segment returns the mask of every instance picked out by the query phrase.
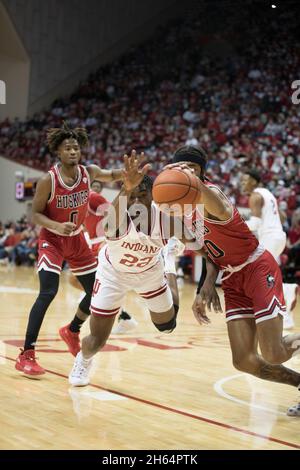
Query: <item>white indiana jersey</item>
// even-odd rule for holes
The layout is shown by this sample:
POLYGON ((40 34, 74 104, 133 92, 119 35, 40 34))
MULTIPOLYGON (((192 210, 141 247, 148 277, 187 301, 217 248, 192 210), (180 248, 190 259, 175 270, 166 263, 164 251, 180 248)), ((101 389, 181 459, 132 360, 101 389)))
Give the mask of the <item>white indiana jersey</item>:
POLYGON ((133 221, 129 218, 129 222, 126 235, 119 238, 106 238, 105 254, 107 259, 116 270, 122 272, 138 274, 147 271, 160 262, 162 262, 162 248, 167 244, 167 240, 163 239, 162 231, 163 223, 166 216, 153 203, 151 209, 152 213, 151 222, 152 225, 150 235, 137 231, 133 221))
POLYGON ((276 199, 273 195, 268 189, 262 188, 255 188, 254 192, 258 193, 262 196, 264 203, 262 208, 261 223, 258 232, 258 238, 260 239, 266 235, 270 235, 271 233, 275 235, 284 233, 280 219, 279 211, 278 206, 276 199))

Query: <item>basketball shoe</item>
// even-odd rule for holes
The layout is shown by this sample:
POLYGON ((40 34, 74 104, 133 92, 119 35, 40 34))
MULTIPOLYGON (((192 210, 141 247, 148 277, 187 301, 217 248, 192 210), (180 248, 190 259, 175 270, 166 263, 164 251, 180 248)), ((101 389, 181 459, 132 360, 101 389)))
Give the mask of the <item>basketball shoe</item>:
POLYGON ((90 381, 89 378, 90 368, 91 370, 93 360, 92 359, 92 358, 87 360, 83 358, 81 350, 77 355, 71 372, 69 376, 69 383, 74 386, 84 386, 88 385, 90 381))
POLYGON ((59 329, 59 334, 62 339, 66 344, 70 353, 75 357, 81 349, 80 345, 79 332, 71 332, 69 328, 70 324, 67 325, 59 329))
MULTIPOLYGON (((289 416, 300 417, 300 401, 299 403, 290 407, 289 408, 287 411, 287 415, 289 416)), ((299 384, 298 389, 300 392, 300 386, 299 384)))
POLYGON ((21 352, 17 358, 15 365, 15 368, 19 371, 23 372, 26 375, 32 378, 45 374, 45 370, 37 363, 35 355, 35 350, 33 349, 29 349, 25 351, 21 350, 21 352))
POLYGON ((133 317, 126 312, 122 310, 122 311, 118 318, 118 322, 116 326, 112 329, 112 334, 125 334, 133 330, 137 327, 138 323, 133 317))

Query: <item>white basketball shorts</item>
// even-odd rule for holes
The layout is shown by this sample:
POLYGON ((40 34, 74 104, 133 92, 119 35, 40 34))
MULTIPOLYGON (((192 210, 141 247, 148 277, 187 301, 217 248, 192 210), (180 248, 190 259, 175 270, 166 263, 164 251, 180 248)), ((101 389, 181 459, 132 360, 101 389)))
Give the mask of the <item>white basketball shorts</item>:
POLYGON ((126 293, 133 290, 139 294, 146 302, 148 309, 155 313, 161 313, 170 310, 173 304, 172 294, 165 277, 163 260, 153 267, 145 272, 129 273, 118 271, 111 265, 105 255, 105 250, 106 246, 104 246, 99 253, 99 259, 90 310, 93 315, 114 315, 118 314, 124 302, 126 293))

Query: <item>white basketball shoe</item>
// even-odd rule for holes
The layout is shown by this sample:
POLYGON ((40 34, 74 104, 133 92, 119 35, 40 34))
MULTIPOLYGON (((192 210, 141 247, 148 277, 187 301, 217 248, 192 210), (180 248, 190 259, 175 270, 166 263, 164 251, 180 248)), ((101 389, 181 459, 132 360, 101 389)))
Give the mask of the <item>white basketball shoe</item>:
POLYGON ((71 372, 69 376, 69 383, 74 386, 84 386, 88 385, 90 381, 89 376, 90 371, 92 366, 93 359, 92 358, 87 360, 83 358, 81 350, 77 355, 71 372))

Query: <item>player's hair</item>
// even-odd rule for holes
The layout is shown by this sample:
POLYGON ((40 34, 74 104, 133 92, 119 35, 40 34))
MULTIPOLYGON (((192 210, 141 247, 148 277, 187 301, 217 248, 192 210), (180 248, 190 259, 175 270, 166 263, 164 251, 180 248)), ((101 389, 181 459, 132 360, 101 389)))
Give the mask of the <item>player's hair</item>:
POLYGON ((76 140, 81 148, 86 146, 89 141, 87 132, 85 128, 77 128, 71 129, 64 120, 61 128, 52 128, 48 129, 47 134, 47 143, 51 152, 56 153, 59 147, 64 140, 72 138, 76 140))
POLYGON ((247 170, 246 169, 245 174, 249 175, 251 177, 256 181, 258 182, 256 183, 260 183, 261 181, 261 176, 257 170, 253 168, 254 169, 247 170))
POLYGON ((147 191, 152 192, 153 183, 153 179, 148 175, 145 175, 143 179, 139 185, 140 186, 138 186, 140 190, 143 188, 145 188, 147 191))
POLYGON ((207 153, 203 148, 199 146, 186 145, 178 148, 175 152, 172 159, 173 163, 179 163, 184 161, 198 164, 201 168, 201 172, 203 177, 206 168, 207 160, 207 153))

